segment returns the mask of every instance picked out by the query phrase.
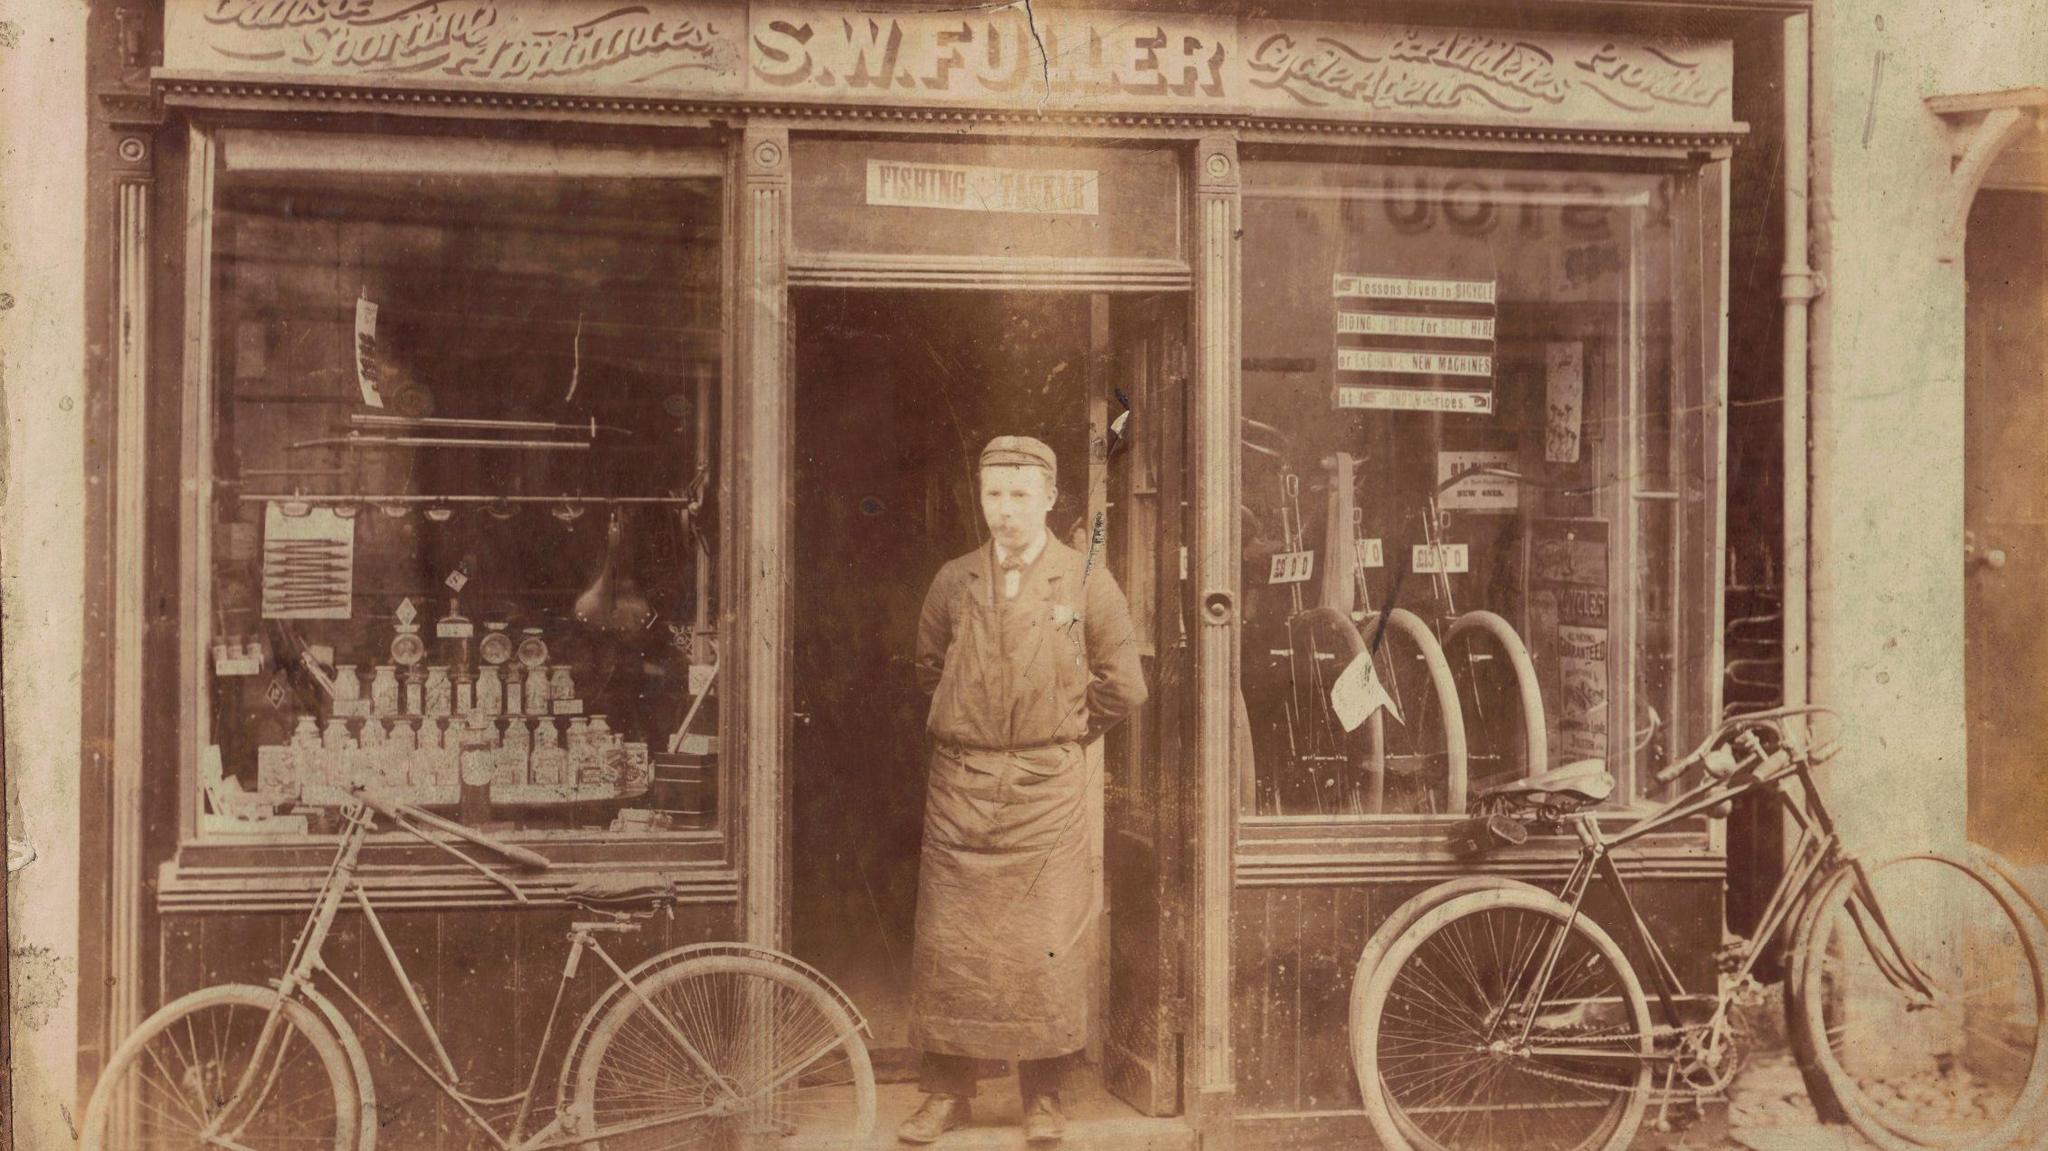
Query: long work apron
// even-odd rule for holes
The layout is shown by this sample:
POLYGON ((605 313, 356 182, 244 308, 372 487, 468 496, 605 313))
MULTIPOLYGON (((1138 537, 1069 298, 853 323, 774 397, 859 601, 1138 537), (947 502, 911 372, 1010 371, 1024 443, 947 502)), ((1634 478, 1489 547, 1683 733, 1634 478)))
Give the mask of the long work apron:
MULTIPOLYGON (((1087 759, 1080 743, 1069 740, 1002 749, 939 746, 931 756, 912 964, 911 1041, 919 1050, 990 1059, 1050 1058, 1086 1046, 1090 934, 1098 893, 1090 866, 1087 759)), ((1075 606, 1061 595, 1068 580, 1029 573, 1016 600, 991 595, 991 581, 968 581, 955 604, 953 633, 933 708, 975 708, 998 729, 1025 734, 1056 732, 1084 697, 1089 676, 1071 621, 1075 606)))

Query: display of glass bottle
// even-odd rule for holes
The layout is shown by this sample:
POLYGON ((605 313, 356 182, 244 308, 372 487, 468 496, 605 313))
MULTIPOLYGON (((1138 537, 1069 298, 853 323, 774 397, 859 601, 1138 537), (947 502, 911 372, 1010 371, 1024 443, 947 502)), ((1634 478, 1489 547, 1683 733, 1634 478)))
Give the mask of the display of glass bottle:
POLYGON ((531 735, 527 721, 520 716, 506 719, 504 732, 497 754, 497 765, 493 787, 522 786, 528 782, 531 735))
POLYGON ((560 736, 554 720, 545 717, 536 721, 533 736, 534 743, 529 762, 529 778, 533 784, 559 786, 573 781, 566 778, 567 766, 566 753, 560 744, 560 736))
POLYGON ((371 715, 381 718, 390 718, 401 713, 401 693, 395 665, 376 665, 370 687, 371 715))
POLYGON ((589 723, 583 716, 572 717, 564 742, 568 763, 566 782, 570 782, 579 787, 595 787, 602 781, 598 778, 599 760, 594 754, 589 735, 589 723))
POLYGON ((623 743, 613 734, 604 714, 591 716, 588 727, 588 738, 593 754, 597 761, 597 780, 606 786, 617 787, 623 775, 623 743))
POLYGON ((453 714, 453 691, 448 668, 444 666, 433 666, 428 669, 424 692, 424 715, 446 718, 453 714))
POLYGON ((498 666, 487 664, 478 670, 474 686, 474 706, 477 713, 484 716, 495 717, 504 712, 504 686, 498 666))
MULTIPOLYGON (((361 684, 355 665, 337 665, 333 678, 332 700, 338 705, 352 703, 362 698, 361 684)), ((338 706, 336 710, 346 710, 338 706)))

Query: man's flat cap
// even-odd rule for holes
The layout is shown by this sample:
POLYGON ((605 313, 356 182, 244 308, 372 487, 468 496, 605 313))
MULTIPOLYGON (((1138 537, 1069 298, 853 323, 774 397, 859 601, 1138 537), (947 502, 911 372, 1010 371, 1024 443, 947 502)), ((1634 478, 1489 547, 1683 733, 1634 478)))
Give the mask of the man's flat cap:
POLYGON ((1057 473, 1054 453, 1045 443, 1032 437, 1004 435, 993 438, 981 454, 979 462, 981 467, 1000 466, 1029 466, 1043 468, 1049 473, 1057 473))

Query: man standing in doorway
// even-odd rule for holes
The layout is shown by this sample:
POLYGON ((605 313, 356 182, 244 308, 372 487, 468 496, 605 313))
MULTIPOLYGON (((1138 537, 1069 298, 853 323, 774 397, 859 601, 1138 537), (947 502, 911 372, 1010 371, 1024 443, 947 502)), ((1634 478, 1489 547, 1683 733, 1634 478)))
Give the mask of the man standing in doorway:
POLYGON ((1086 556, 1051 538, 1045 521, 1057 495, 1055 456, 1045 444, 1027 436, 998 436, 979 459, 979 491, 991 542, 944 565, 927 594, 920 621, 916 659, 921 685, 934 694, 927 727, 932 741, 912 966, 911 1042, 923 1053, 920 1081, 925 1103, 898 1128, 902 1141, 927 1144, 968 1121, 977 1060, 1017 1061, 1028 1142, 1054 1143, 1065 1133, 1060 1091, 1064 1074, 1086 1044, 1089 973, 1085 943, 1101 897, 1091 865, 1090 777, 1084 748, 1147 698, 1127 602, 1091 547, 1086 556))

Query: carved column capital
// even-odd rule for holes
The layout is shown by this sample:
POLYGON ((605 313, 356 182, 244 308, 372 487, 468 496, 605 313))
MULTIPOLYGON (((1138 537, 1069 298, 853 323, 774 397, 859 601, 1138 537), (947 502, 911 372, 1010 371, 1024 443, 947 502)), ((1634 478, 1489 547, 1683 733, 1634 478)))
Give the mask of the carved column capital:
POLYGON ((791 176, 788 129, 780 125, 750 125, 742 132, 741 151, 741 167, 743 178, 749 181, 764 180, 787 181, 791 176))
POLYGON ((1195 185, 1198 193, 1226 194, 1235 192, 1240 186, 1239 163, 1237 141, 1234 136, 1225 135, 1200 138, 1196 143, 1195 160, 1195 185))

